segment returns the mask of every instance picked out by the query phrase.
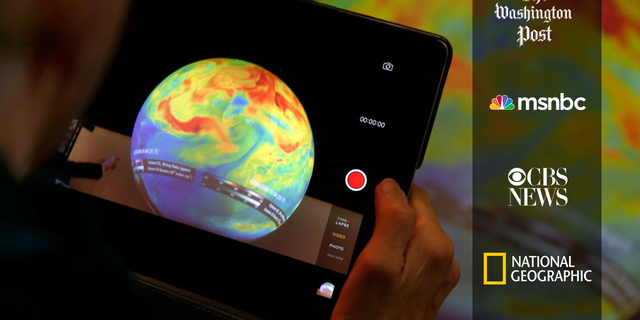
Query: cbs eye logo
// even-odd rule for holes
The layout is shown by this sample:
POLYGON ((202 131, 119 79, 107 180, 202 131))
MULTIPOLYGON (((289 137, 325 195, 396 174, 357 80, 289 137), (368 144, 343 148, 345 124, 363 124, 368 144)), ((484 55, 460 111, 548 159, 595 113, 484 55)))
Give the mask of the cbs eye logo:
POLYGON ((520 168, 514 168, 509 171, 508 178, 509 182, 514 186, 521 186, 526 180, 526 174, 524 170, 520 168))

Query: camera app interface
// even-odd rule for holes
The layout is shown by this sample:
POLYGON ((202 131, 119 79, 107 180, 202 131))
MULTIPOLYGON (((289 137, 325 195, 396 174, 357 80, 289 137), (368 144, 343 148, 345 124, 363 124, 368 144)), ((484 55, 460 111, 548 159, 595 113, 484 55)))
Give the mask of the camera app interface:
POLYGON ((392 42, 376 42, 367 24, 344 31, 338 18, 332 26, 314 19, 308 4, 292 2, 296 14, 280 12, 264 4, 256 3, 256 9, 237 15, 238 5, 226 4, 217 6, 215 20, 184 8, 157 8, 135 3, 119 51, 99 93, 86 116, 73 124, 60 150, 65 156, 66 175, 59 179, 73 189, 344 274, 348 271, 361 224, 366 215, 372 214, 374 187, 385 178, 392 177, 406 185, 411 180, 431 111, 429 104, 438 89, 425 87, 425 66, 409 63, 412 58, 400 55, 404 51, 392 42), (87 174, 91 166, 102 173, 87 174))

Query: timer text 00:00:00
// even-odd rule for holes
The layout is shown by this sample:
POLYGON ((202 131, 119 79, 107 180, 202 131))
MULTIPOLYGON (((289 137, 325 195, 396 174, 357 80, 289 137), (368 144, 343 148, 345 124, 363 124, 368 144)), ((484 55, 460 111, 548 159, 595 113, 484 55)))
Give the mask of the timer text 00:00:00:
POLYGON ((385 126, 385 122, 380 121, 372 119, 366 118, 368 117, 361 116, 360 118, 360 122, 374 126, 376 126, 380 128, 384 128, 385 126))

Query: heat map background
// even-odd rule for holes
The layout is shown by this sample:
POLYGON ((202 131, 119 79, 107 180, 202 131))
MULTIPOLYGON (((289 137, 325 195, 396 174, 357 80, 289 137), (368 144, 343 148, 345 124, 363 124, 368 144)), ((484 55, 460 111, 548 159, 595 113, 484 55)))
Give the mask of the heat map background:
MULTIPOLYGON (((429 191, 441 222, 455 243, 456 257, 462 267, 462 276, 459 284, 439 312, 438 319, 472 319, 471 261, 472 247, 472 20, 472 0, 322 0, 327 4, 416 28, 442 34, 453 44, 454 56, 423 165, 417 173, 414 182, 429 191)), ((636 289, 640 281, 640 209, 638 194, 640 188, 640 2, 628 0, 603 0, 602 17, 602 128, 602 250, 604 257, 631 278, 624 280, 636 289)), ((603 297, 603 319, 634 319, 640 307, 640 292, 636 292, 624 308, 614 306, 603 297)), ((521 315, 528 313, 526 305, 505 306, 504 313, 521 315)))

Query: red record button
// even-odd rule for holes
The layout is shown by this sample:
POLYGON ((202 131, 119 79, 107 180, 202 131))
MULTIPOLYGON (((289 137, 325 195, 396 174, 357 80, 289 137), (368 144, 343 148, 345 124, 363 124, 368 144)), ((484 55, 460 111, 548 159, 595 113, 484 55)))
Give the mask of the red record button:
POLYGON ((345 178, 345 182, 348 188, 353 191, 358 191, 363 190, 367 183, 367 178, 364 172, 358 169, 354 169, 350 171, 349 171, 346 176, 345 178))

